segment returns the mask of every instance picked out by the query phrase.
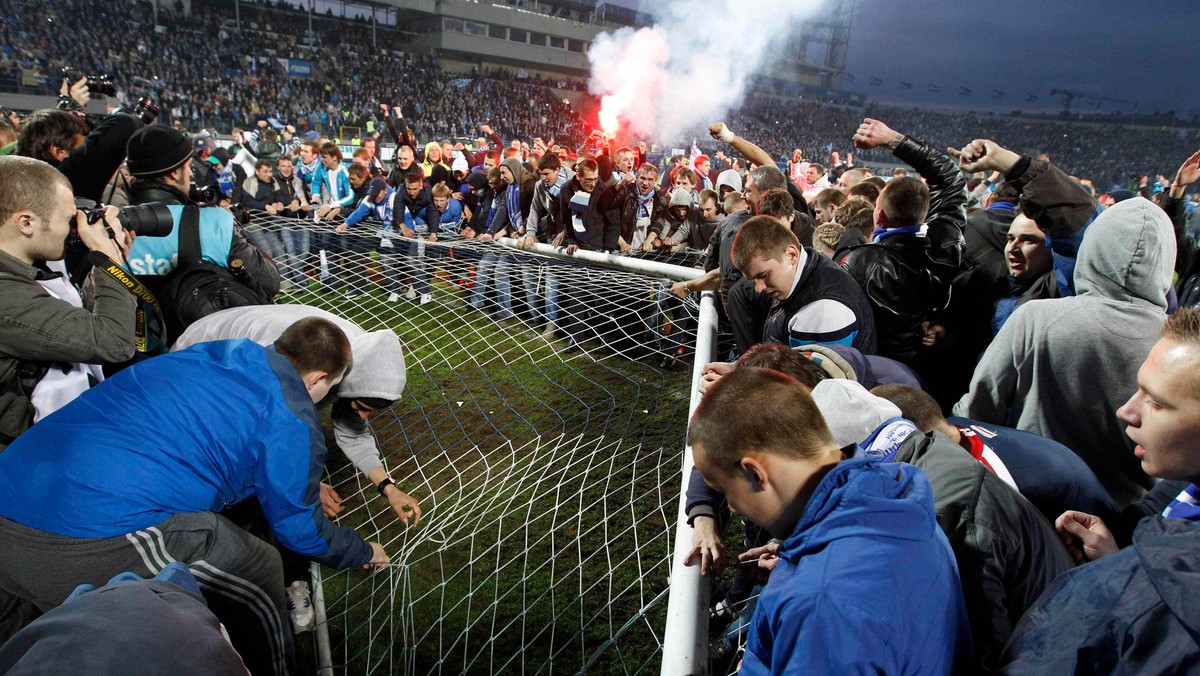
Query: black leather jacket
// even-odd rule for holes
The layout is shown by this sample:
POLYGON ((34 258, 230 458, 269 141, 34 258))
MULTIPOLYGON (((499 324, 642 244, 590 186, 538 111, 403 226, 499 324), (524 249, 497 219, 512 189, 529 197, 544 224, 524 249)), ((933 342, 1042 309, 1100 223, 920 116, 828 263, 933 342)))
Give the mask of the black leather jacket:
POLYGON ((922 348, 921 322, 935 319, 950 301, 950 286, 962 263, 964 246, 963 230, 966 220, 966 179, 954 160, 927 144, 906 136, 893 154, 915 168, 927 181, 930 192, 930 207, 926 221, 928 228, 927 237, 893 236, 876 243, 869 243, 851 247, 842 265, 864 289, 874 311, 880 354, 911 364, 922 348))

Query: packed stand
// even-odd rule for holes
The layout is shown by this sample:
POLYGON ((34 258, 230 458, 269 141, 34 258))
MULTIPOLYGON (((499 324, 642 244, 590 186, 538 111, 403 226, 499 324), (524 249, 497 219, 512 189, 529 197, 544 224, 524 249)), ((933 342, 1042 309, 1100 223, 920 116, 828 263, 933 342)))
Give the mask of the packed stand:
MULTIPOLYGON (((399 339, 313 307, 274 300, 323 293, 395 303, 456 302, 569 354, 584 347, 619 308, 622 276, 578 276, 580 252, 698 268, 691 280, 639 289, 649 311, 635 315, 657 365, 672 370, 693 357, 694 294, 711 292, 722 313, 722 361, 699 365, 703 397, 687 432, 694 459, 685 505, 694 540, 687 559, 712 576, 728 563, 734 514, 743 520, 736 570, 714 603, 714 670, 740 663, 742 672, 1187 672, 1200 658, 1187 602, 1194 593, 1200 468, 1200 252, 1187 234, 1188 192, 1200 178, 1200 153, 1163 152, 1153 163, 1180 163, 1172 178, 1101 194, 1058 164, 972 127, 937 142, 902 124, 933 117, 862 118, 845 109, 822 122, 852 152, 821 165, 793 152, 783 164, 753 138, 764 123, 715 122, 708 130, 714 152, 650 160, 644 143, 624 145, 599 133, 565 144, 545 111, 380 95, 365 84, 355 105, 382 127, 349 157, 326 135, 276 129, 267 110, 247 117, 232 147, 158 123, 145 108, 91 117, 80 112, 92 94, 84 78, 62 82, 60 108, 0 121, 0 265, 4 272, 0 433, 0 639, 0 669, 11 664, 72 666, 78 652, 46 650, 47 620, 83 621, 79 640, 115 644, 86 629, 88 607, 108 593, 128 611, 152 593, 169 594, 187 611, 175 630, 197 638, 194 655, 160 650, 176 671, 210 672, 240 659, 253 674, 294 671, 293 633, 313 626, 306 562, 341 568, 387 565, 386 550, 331 522, 341 502, 321 482, 327 424, 343 453, 404 524, 418 525, 422 506, 388 477, 366 420, 402 396, 405 365, 399 339), (879 177, 853 161, 866 155, 910 168, 879 177), (435 274, 452 260, 473 271, 470 285, 435 274), (388 140, 399 147, 390 167, 377 154, 388 140)), ((506 84, 485 77, 463 85, 488 95, 506 84)))

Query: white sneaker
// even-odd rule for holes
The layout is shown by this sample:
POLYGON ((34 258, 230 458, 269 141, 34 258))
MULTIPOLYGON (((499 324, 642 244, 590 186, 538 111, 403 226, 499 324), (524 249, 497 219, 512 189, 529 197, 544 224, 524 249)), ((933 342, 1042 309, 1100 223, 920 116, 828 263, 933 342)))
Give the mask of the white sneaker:
POLYGON ((432 302, 432 294, 430 293, 420 294, 419 305, 423 305, 432 302))
POLYGON ((395 292, 391 292, 386 300, 390 303, 397 303, 400 298, 400 294, 395 292))
POLYGON ((543 332, 542 337, 548 340, 554 340, 556 336, 557 327, 554 321, 547 321, 543 332))
POLYGON ((405 300, 411 300, 409 301, 416 300, 418 297, 416 290, 410 287, 404 295, 405 300))
POLYGON ((314 617, 314 613, 311 601, 311 596, 308 584, 302 581, 295 581, 287 588, 287 604, 293 626, 293 632, 297 634, 311 630, 314 617))

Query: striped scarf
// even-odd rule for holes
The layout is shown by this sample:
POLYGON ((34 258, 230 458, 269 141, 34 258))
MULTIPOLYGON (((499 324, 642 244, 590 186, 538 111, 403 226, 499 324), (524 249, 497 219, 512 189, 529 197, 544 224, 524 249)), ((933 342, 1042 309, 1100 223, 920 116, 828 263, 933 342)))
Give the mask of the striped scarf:
POLYGON ((1161 515, 1167 518, 1180 518, 1195 522, 1200 522, 1200 488, 1193 484, 1186 487, 1167 507, 1161 515))

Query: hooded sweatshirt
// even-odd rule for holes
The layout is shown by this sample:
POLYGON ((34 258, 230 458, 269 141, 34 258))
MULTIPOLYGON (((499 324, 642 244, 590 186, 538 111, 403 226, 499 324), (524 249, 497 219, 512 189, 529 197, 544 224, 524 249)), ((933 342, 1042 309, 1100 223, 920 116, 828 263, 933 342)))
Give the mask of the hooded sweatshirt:
POLYGON ((1151 202, 1137 197, 1109 208, 1092 223, 1081 243, 1074 273, 1076 297, 1029 301, 1013 314, 981 358, 967 394, 954 406, 954 415, 1012 427, 1050 438, 1067 446, 1086 461, 1120 509, 1139 498, 1152 481, 1143 472, 1116 411, 1137 388, 1137 371, 1158 338, 1167 307, 1166 294, 1171 284, 1176 253, 1173 229, 1167 215, 1151 202))
POLYGON ((936 520, 930 483, 916 467, 857 459, 840 462, 818 484, 792 534, 782 543, 777 564, 754 612, 741 675, 772 674, 906 673, 945 674, 970 662, 970 636, 957 567, 948 543, 936 520))
MULTIPOLYGON (((392 331, 367 332, 355 324, 329 312, 310 306, 288 304, 232 308, 209 315, 190 325, 175 343, 173 349, 177 351, 202 342, 235 338, 247 338, 262 345, 270 345, 293 323, 306 317, 320 317, 335 323, 350 338, 353 361, 340 386, 317 407, 331 406, 335 401, 368 398, 396 401, 401 397, 406 383, 406 367, 399 339, 392 331)), ((331 416, 335 439, 346 457, 365 475, 382 466, 379 451, 373 435, 367 424, 346 406, 336 405, 331 416)))

